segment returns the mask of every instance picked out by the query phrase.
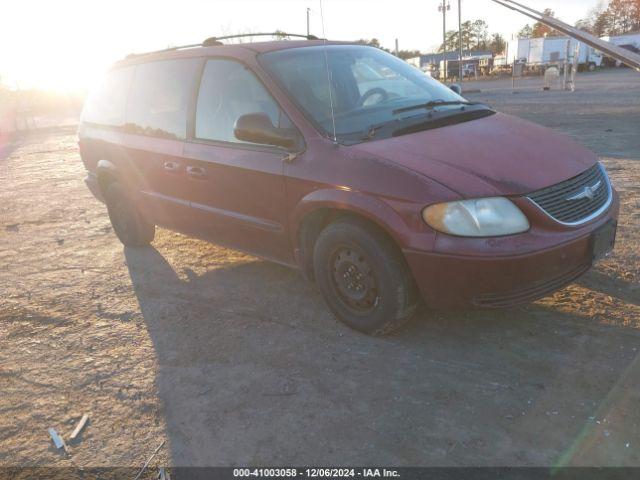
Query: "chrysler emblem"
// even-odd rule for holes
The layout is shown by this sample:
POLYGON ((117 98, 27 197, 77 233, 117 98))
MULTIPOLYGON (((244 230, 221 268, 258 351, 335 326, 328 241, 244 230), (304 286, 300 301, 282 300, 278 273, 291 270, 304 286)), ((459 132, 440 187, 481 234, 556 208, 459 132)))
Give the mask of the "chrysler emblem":
POLYGON ((595 184, 591 186, 587 186, 580 192, 576 194, 566 198, 567 201, 579 200, 585 198, 591 200, 594 198, 595 194, 602 184, 602 180, 598 180, 595 184))

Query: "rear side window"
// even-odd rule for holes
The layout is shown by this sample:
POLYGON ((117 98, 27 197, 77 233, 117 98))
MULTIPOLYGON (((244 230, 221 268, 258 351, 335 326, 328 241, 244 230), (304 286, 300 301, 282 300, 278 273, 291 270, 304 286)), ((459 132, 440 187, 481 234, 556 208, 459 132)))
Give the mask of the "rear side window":
POLYGON ((212 59, 207 61, 202 77, 197 103, 195 136, 200 139, 204 139, 229 142, 241 142, 235 137, 234 128, 237 119, 242 115, 252 113, 267 113, 275 127, 291 128, 292 124, 282 111, 262 84, 248 68, 234 60, 212 59))
POLYGON ((133 76, 134 71, 134 67, 128 67, 111 70, 107 73, 96 87, 89 95, 84 106, 82 116, 82 121, 97 124, 111 126, 122 126, 125 122, 125 109, 127 97, 133 76))
POLYGON ((187 112, 199 59, 181 59, 175 60, 157 61, 137 66, 129 98, 126 116, 127 130, 133 133, 167 138, 182 139, 186 137, 187 112))

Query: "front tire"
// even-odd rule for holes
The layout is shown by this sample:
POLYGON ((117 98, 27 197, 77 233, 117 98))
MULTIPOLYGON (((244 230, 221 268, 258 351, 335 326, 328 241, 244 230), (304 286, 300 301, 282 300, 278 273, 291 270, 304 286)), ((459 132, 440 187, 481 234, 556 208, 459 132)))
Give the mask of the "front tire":
POLYGON ((382 232, 366 223, 357 219, 346 219, 330 224, 319 234, 314 251, 314 271, 319 288, 327 304, 338 319, 353 329, 372 335, 383 335, 397 329, 411 319, 419 302, 413 280, 404 259, 392 241, 382 232))
POLYGON ((115 181, 109 183, 104 193, 106 205, 113 229, 120 241, 126 246, 145 246, 151 243, 155 235, 155 225, 146 221, 139 212, 135 204, 131 199, 126 190, 119 182, 115 181))

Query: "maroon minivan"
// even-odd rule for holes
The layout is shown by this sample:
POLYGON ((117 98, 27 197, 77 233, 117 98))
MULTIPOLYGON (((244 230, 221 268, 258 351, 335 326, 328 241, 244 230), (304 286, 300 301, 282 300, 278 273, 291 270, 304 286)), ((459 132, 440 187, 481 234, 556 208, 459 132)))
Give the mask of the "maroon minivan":
POLYGON ((312 39, 224 45, 215 37, 201 44, 130 56, 115 65, 86 102, 79 131, 81 157, 88 172, 86 182, 94 195, 105 202, 116 234, 125 245, 140 246, 152 242, 156 224, 297 268, 316 282, 332 312, 348 326, 374 335, 389 332, 410 318, 421 298, 431 308, 508 307, 540 298, 575 280, 614 247, 619 201, 597 156, 568 139, 524 120, 497 113, 486 105, 473 103, 394 56, 369 46, 312 39))

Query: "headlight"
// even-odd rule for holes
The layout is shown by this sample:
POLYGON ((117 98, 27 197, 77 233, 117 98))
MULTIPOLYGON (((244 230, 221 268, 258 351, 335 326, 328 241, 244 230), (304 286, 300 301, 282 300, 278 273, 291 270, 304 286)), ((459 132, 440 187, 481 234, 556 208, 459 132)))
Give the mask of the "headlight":
POLYGON ((481 237, 498 236, 519 233, 528 230, 530 226, 526 217, 509 199, 501 197, 457 201, 432 205, 423 210, 422 215, 425 222, 434 229, 449 234, 470 237, 481 237))

